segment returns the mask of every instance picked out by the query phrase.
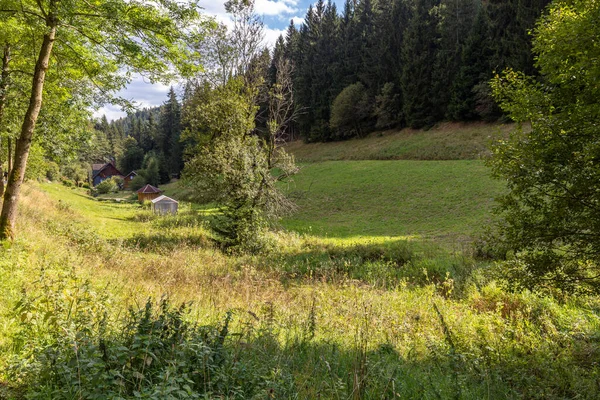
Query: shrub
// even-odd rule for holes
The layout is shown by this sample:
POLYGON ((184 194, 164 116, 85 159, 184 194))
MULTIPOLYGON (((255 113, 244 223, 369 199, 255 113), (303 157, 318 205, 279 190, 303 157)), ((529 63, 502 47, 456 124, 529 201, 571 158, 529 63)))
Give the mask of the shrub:
POLYGON ((96 186, 96 191, 100 194, 106 194, 112 192, 118 191, 118 187, 116 183, 111 179, 108 179, 103 181, 96 186))
POLYGON ((34 295, 25 292, 15 311, 14 318, 22 324, 18 336, 16 354, 9 366, 8 376, 12 381, 24 384, 25 397, 34 399, 63 398, 99 399, 110 398, 182 399, 195 398, 254 398, 267 390, 262 380, 255 377, 257 366, 233 357, 226 345, 231 315, 227 315, 222 325, 202 326, 188 322, 188 304, 175 307, 164 297, 157 305, 149 299, 141 309, 132 308, 115 319, 109 317, 108 299, 72 274, 49 280, 44 271, 40 280, 41 292, 34 295))
POLYGON ((62 184, 68 187, 72 187, 76 184, 74 182, 67 178, 62 178, 61 180, 62 184))
POLYGON ((365 129, 365 124, 370 114, 369 100, 364 86, 360 82, 348 86, 336 97, 332 105, 331 111, 330 124, 331 128, 336 131, 336 139, 344 139, 353 136, 363 136, 367 133, 365 129))
POLYGON ((148 183, 146 178, 142 171, 138 171, 138 173, 131 181, 129 185, 130 190, 135 191, 139 190, 140 189, 148 183))
POLYGON ((46 167, 46 178, 51 181, 57 181, 60 177, 60 170, 58 165, 54 162, 47 162, 46 167))
POLYGON ((114 191, 116 191, 122 189, 124 184, 124 180, 122 177, 118 176, 113 176, 111 179, 113 183, 117 186, 117 190, 114 191))

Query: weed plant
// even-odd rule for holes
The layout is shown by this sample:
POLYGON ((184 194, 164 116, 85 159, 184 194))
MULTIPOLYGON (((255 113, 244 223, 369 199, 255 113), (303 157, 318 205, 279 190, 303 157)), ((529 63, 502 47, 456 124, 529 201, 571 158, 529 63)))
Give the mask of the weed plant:
POLYGON ((492 267, 473 260, 468 253, 416 240, 356 239, 352 241, 281 233, 273 236, 280 249, 263 256, 229 256, 216 249, 203 229, 201 213, 143 222, 131 220, 139 210, 127 204, 111 205, 101 214, 94 206, 105 206, 68 189, 70 197, 51 185, 45 194, 36 185, 25 186, 18 240, 0 249, 0 397, 40 399, 104 398, 355 399, 407 398, 458 399, 598 399, 600 303, 596 297, 565 297, 559 300, 531 292, 507 292, 499 281, 490 277, 492 267), (162 232, 182 238, 193 232, 207 240, 185 245, 168 245, 167 239, 155 236, 151 246, 135 246, 126 241, 140 233, 150 238, 162 232))

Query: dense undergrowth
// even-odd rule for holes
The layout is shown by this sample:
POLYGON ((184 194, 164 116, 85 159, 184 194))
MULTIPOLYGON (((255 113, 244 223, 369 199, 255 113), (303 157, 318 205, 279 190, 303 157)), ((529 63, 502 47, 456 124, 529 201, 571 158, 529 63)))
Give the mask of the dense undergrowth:
POLYGON ((466 248, 455 249, 407 239, 341 241, 281 233, 271 238, 278 248, 263 256, 227 256, 217 249, 204 225, 205 216, 189 210, 174 218, 140 218, 144 211, 128 204, 109 205, 104 216, 94 213, 94 202, 73 191, 61 193, 56 187, 44 187, 52 196, 31 185, 26 187, 21 213, 20 239, 0 251, 0 398, 64 399, 123 398, 238 398, 359 399, 404 398, 480 399, 515 398, 595 398, 599 397, 600 303, 594 298, 552 298, 528 292, 510 293, 502 288, 502 280, 493 278, 495 267, 475 260, 466 248), (120 212, 127 223, 116 220, 120 212))

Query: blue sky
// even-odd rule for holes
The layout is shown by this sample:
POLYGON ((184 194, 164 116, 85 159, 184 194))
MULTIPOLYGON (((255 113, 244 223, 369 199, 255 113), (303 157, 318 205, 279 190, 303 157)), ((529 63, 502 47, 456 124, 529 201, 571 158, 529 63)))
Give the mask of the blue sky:
MULTIPOLYGON (((265 26, 265 44, 270 45, 274 43, 280 34, 284 33, 292 18, 297 26, 302 22, 309 5, 316 1, 302 0, 255 0, 255 8, 257 13, 262 16, 265 26)), ((124 98, 135 101, 139 107, 151 107, 160 105, 165 101, 169 86, 160 84, 151 84, 140 77, 133 80, 129 86, 119 93, 124 98)), ((214 16, 217 20, 226 24, 229 20, 224 7, 225 0, 199 0, 206 14, 214 16)), ((106 113, 108 120, 116 119, 125 115, 118 107, 107 105, 95 113, 96 117, 106 113)), ((336 0, 338 11, 343 4, 343 0, 336 0)))

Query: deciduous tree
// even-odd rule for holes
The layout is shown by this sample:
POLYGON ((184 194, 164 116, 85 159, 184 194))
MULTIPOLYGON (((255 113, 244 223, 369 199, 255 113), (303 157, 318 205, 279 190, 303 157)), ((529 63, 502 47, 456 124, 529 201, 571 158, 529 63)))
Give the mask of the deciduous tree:
POLYGON ((542 18, 535 31, 534 47, 541 76, 539 80, 509 70, 493 81, 494 91, 504 110, 517 122, 531 121, 531 130, 518 129, 508 140, 501 141, 495 146, 492 166, 496 175, 507 180, 509 192, 500 200, 500 210, 503 220, 501 231, 504 244, 517 253, 507 264, 507 276, 520 285, 531 288, 552 287, 568 291, 581 290, 600 294, 600 127, 597 123, 600 119, 600 48, 597 41, 600 36, 600 3, 596 1, 578 0, 561 0, 552 4, 549 16, 542 18))
POLYGON ((122 87, 130 79, 133 72, 145 73, 152 80, 172 77, 176 67, 181 67, 179 71, 190 72, 191 52, 187 52, 187 43, 191 42, 190 36, 198 31, 190 28, 199 21, 198 7, 195 2, 181 4, 166 0, 151 2, 118 0, 104 1, 24 0, 1 0, 0 13, 3 17, 3 28, 8 20, 27 28, 26 33, 35 45, 31 50, 38 55, 32 73, 29 102, 22 120, 15 151, 14 166, 9 177, 0 218, 0 239, 13 238, 19 196, 27 165, 27 160, 44 97, 46 79, 51 63, 72 73, 72 79, 85 87, 94 88, 88 94, 95 94, 109 100, 111 92, 122 87))

